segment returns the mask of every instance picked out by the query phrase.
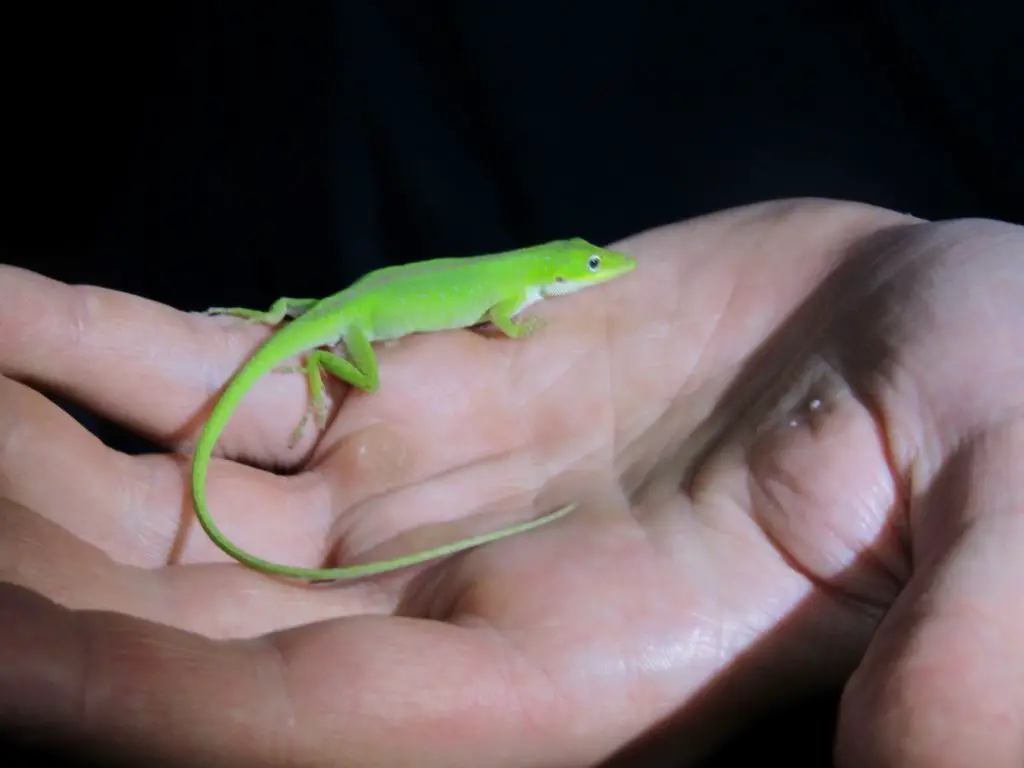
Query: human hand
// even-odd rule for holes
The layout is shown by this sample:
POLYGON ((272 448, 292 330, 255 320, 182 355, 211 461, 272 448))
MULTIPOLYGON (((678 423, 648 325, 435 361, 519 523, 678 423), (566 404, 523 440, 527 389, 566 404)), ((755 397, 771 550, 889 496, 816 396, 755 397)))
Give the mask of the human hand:
POLYGON ((30 723, 75 741, 167 762, 434 765, 589 765, 657 732, 682 759, 695 760, 761 708, 792 695, 849 680, 837 744, 840 765, 998 765, 1019 763, 1014 677, 1020 633, 1013 599, 1019 541, 1012 510, 1020 507, 1022 344, 1015 334, 1024 305, 1020 230, 985 221, 931 224, 860 205, 791 200, 734 210, 638 235, 619 245, 641 261, 632 275, 537 308, 548 321, 543 332, 521 343, 457 332, 409 338, 380 350, 382 389, 348 395, 320 442, 289 453, 286 442, 306 403, 302 376, 265 377, 241 406, 221 442, 227 455, 300 469, 288 478, 222 459, 212 466, 207 494, 224 533, 256 554, 298 565, 342 564, 394 556, 510 521, 465 517, 480 508, 539 513, 578 497, 582 506, 558 523, 419 568, 321 590, 276 580, 229 561, 193 523, 184 453, 127 457, 110 450, 22 381, 62 393, 164 445, 186 447, 220 386, 268 330, 179 312, 135 297, 60 284, 20 270, 0 268, 0 577, 11 583, 0 595, 0 723, 30 723))

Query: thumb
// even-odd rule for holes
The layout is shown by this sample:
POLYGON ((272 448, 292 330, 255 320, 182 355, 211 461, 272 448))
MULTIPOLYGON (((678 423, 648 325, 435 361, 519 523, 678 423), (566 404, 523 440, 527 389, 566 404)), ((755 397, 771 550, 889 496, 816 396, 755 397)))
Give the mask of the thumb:
POLYGON ((858 670, 850 680, 842 698, 836 748, 837 766, 900 766, 904 768, 982 765, 992 768, 1024 765, 1024 632, 1024 480, 1024 418, 993 429, 968 442, 951 456, 911 513, 915 574, 880 626, 858 670))

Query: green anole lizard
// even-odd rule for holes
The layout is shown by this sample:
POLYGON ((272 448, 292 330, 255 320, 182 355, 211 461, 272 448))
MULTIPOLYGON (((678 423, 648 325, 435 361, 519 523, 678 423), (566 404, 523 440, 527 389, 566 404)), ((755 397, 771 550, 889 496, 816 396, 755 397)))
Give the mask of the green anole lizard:
POLYGON ((371 342, 393 340, 415 333, 464 328, 490 323, 511 339, 525 338, 541 327, 539 318, 515 319, 524 308, 540 300, 566 294, 615 278, 635 268, 635 258, 576 239, 560 240, 521 249, 466 258, 447 258, 382 268, 364 276, 345 289, 324 299, 279 298, 267 311, 238 308, 210 308, 208 314, 231 315, 274 326, 292 317, 253 354, 224 390, 196 442, 192 467, 193 504, 200 524, 216 545, 237 561, 262 572, 313 581, 331 581, 363 577, 407 567, 539 527, 569 513, 576 505, 571 503, 539 518, 399 558, 338 568, 304 568, 273 563, 254 556, 225 538, 211 517, 205 498, 207 471, 214 446, 244 395, 261 376, 273 371, 305 371, 311 400, 289 443, 296 445, 311 414, 321 430, 327 425, 322 376, 324 370, 369 394, 379 387, 378 366, 371 342), (305 352, 305 366, 282 367, 281 363, 305 352))

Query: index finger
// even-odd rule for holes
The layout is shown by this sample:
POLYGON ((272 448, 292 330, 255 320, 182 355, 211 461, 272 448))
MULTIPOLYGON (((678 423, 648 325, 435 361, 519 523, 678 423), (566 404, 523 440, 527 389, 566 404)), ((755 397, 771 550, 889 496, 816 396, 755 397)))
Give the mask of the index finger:
MULTIPOLYGON (((87 285, 69 285, 20 268, 0 264, 0 372, 73 401, 152 440, 165 444, 187 437, 196 427, 206 404, 250 352, 271 332, 269 328, 181 312, 167 305, 118 291, 87 285)), ((265 415, 283 424, 300 415, 305 391, 301 377, 266 377, 239 409, 239 415, 265 415), (281 414, 281 396, 295 402, 294 413, 281 414)))

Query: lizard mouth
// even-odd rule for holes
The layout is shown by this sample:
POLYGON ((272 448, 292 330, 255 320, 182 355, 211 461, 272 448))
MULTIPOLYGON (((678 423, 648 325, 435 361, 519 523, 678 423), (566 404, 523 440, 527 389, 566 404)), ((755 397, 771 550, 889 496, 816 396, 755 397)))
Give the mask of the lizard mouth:
POLYGON ((564 278, 556 278, 555 282, 549 284, 542 289, 542 292, 545 297, 555 297, 570 294, 580 290, 585 287, 590 283, 584 281, 576 282, 568 281, 564 278))

